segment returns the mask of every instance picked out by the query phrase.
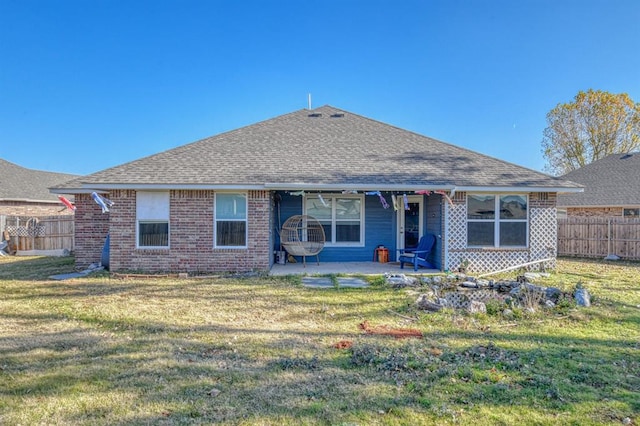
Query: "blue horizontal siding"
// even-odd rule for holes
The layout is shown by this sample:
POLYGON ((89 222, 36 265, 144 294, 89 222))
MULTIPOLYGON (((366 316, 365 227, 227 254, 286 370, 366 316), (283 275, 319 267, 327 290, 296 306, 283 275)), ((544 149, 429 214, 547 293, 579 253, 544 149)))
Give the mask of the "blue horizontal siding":
MULTIPOLYGON (((388 248, 390 260, 394 258, 396 241, 396 217, 393 208, 384 209, 378 196, 364 196, 365 213, 364 224, 365 228, 364 247, 334 247, 326 246, 319 255, 320 261, 328 262, 349 261, 372 261, 375 248, 382 245, 388 248)), ((303 197, 295 196, 282 192, 278 192, 279 200, 275 206, 275 216, 276 236, 274 250, 278 250, 280 245, 279 232, 281 226, 291 216, 303 214, 303 197)), ((390 202, 390 194, 384 193, 385 198, 390 202)))
MULTIPOLYGON (((397 220, 397 214, 392 207, 385 210, 377 196, 364 196, 365 214, 364 224, 365 228, 364 247, 334 247, 326 246, 319 255, 320 262, 339 262, 372 261, 375 248, 381 245, 389 249, 389 261, 395 260, 396 250, 397 220)), ((429 259, 437 268, 442 269, 442 239, 443 233, 442 206, 443 200, 441 196, 432 195, 424 197, 424 229, 429 233, 436 235, 436 244, 429 259)), ((280 250, 280 238, 279 231, 283 223, 292 216, 303 214, 303 205, 304 197, 291 195, 285 192, 277 192, 274 214, 274 250, 280 250)), ((391 193, 382 193, 387 202, 391 204, 391 193)))

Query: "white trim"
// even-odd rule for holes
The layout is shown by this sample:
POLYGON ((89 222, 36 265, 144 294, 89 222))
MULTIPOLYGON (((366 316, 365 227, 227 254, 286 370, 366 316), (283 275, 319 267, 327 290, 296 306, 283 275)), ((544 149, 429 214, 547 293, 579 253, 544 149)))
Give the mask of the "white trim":
POLYGON ((151 199, 140 196, 144 193, 148 193, 150 191, 136 191, 136 199, 135 203, 136 215, 136 249, 170 249, 171 238, 170 223, 170 214, 171 198, 168 191, 159 191, 151 192, 155 195, 151 199), (140 224, 163 224, 167 223, 167 245, 161 246, 140 246, 140 224), (164 209, 154 209, 150 212, 146 207, 138 204, 142 202, 149 203, 149 202, 158 204, 166 208, 166 212, 164 209), (159 213, 156 217, 152 215, 159 213), (163 197, 156 197, 160 195, 163 197))
MULTIPOLYGON (((336 199, 356 199, 360 200, 360 236, 358 242, 341 242, 325 241, 325 247, 338 247, 342 248, 347 247, 364 247, 366 244, 365 239, 366 231, 365 218, 366 200, 364 194, 352 194, 330 193, 320 194, 324 197, 332 199, 332 201, 336 199)), ((336 220, 336 209, 337 203, 332 202, 331 222, 332 232, 332 240, 335 239, 337 231, 337 225, 340 221, 336 220)), ((307 215, 307 205, 306 200, 313 200, 310 194, 302 197, 303 209, 303 214, 307 215)), ((322 223, 323 220, 317 219, 322 223)))
POLYGON ((535 186, 529 187, 517 186, 519 187, 497 186, 483 186, 479 187, 469 186, 462 187, 458 186, 455 191, 464 192, 472 192, 501 193, 529 193, 534 192, 567 193, 579 193, 584 192, 584 188, 550 187, 539 187, 535 186))
POLYGON ((78 194, 122 189, 127 190, 224 190, 237 191, 260 190, 298 190, 321 191, 338 191, 347 190, 370 191, 376 190, 385 191, 398 191, 443 190, 453 192, 486 192, 499 193, 506 192, 510 193, 521 192, 584 193, 584 188, 569 187, 513 186, 463 186, 423 184, 425 185, 381 184, 328 184, 290 183, 276 183, 268 182, 263 184, 178 184, 117 184, 101 183, 95 184, 85 183, 79 188, 54 188, 49 191, 55 194, 78 194))
MULTIPOLYGON (((110 184, 83 184, 79 191, 107 190, 118 190, 122 189, 127 190, 131 189, 136 190, 228 190, 232 191, 263 190, 265 189, 264 185, 223 184, 110 184)), ((56 189, 56 191, 64 191, 61 189, 56 189)))
POLYGON ((142 220, 136 219, 136 249, 141 250, 151 249, 152 250, 169 250, 170 248, 171 237, 170 224, 170 220, 150 220, 144 219, 142 220), (140 225, 143 224, 167 224, 167 246, 141 246, 139 241, 140 237, 140 225))
POLYGON ((341 191, 346 190, 369 191, 406 191, 435 190, 444 190, 449 191, 457 189, 451 185, 438 185, 424 184, 426 185, 377 184, 374 182, 370 184, 319 184, 297 183, 265 183, 263 189, 276 190, 298 190, 321 191, 341 191))
POLYGON ((530 232, 530 200, 528 195, 519 193, 505 194, 488 194, 468 193, 465 202, 467 206, 467 217, 464 219, 467 226, 467 235, 466 248, 469 249, 528 249, 530 246, 530 240, 529 236, 530 232), (468 219, 468 203, 469 197, 474 195, 490 195, 494 197, 494 212, 495 217, 492 219, 468 219), (512 195, 524 196, 526 198, 527 212, 526 219, 500 219, 500 201, 501 197, 512 195), (526 227, 525 238, 525 245, 520 246, 500 245, 500 223, 525 223, 526 227), (494 243, 492 246, 488 245, 469 245, 468 223, 494 223, 494 243))
POLYGON ((441 265, 441 269, 445 271, 449 271, 449 241, 450 211, 450 207, 449 203, 444 203, 444 227, 442 235, 442 242, 444 254, 443 264, 441 265))
MULTIPOLYGON (((406 226, 405 219, 405 212, 404 207, 402 209, 398 209, 396 240, 397 249, 405 249, 405 232, 404 227, 406 226), (401 227, 403 228, 401 233, 401 227)), ((425 211, 424 195, 407 195, 408 201, 410 203, 419 203, 419 233, 418 238, 421 238, 424 234, 424 209, 425 211)), ((396 261, 399 255, 399 251, 396 251, 396 261)), ((398 196, 402 198, 402 195, 398 196)), ((401 205, 404 206, 403 202, 401 205)))
POLYGON ((216 202, 219 192, 218 192, 214 193, 213 206, 213 211, 214 215, 213 222, 213 249, 248 249, 249 245, 249 199, 247 191, 241 191, 231 192, 233 191, 225 192, 220 192, 222 194, 243 194, 246 203, 245 208, 246 216, 244 220, 235 220, 223 219, 219 220, 228 222, 230 221, 245 222, 245 246, 217 246, 217 224, 218 223, 216 207, 216 202))

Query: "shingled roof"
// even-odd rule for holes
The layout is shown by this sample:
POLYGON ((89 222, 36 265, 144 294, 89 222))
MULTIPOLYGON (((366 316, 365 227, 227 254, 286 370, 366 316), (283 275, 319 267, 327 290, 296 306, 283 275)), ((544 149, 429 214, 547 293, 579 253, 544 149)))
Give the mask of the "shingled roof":
POLYGON ((197 189, 211 188, 282 189, 304 188, 323 189, 419 189, 518 188, 544 191, 575 190, 577 185, 522 167, 329 106, 325 106, 312 110, 304 109, 221 134, 80 178, 59 187, 54 191, 71 190, 80 192, 92 189, 192 188, 197 189))
POLYGON ((52 202, 59 203, 58 197, 50 192, 49 188, 53 186, 77 177, 76 175, 52 172, 28 169, 2 159, 0 159, 0 201, 47 202, 52 202))
POLYGON ((603 207, 608 206, 631 207, 640 205, 640 152, 624 154, 612 154, 569 173, 563 176, 563 178, 582 184, 585 188, 583 193, 559 195, 557 203, 559 207, 603 207))

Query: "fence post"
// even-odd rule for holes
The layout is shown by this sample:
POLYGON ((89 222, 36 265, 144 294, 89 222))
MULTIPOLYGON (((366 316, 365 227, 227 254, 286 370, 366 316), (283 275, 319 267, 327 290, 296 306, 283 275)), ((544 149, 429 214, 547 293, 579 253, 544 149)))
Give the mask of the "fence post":
POLYGON ((607 256, 611 255, 611 219, 609 216, 608 221, 608 243, 607 256))

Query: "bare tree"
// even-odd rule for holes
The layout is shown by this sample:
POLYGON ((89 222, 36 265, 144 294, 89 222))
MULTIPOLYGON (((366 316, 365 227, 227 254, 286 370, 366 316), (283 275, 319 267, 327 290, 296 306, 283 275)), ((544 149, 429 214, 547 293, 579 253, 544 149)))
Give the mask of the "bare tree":
POLYGON ((586 92, 580 91, 571 103, 559 104, 547 114, 547 127, 543 132, 542 151, 547 162, 545 170, 556 175, 562 175, 613 153, 626 153, 640 148, 640 103, 635 103, 626 93, 616 94, 590 89, 586 92))

